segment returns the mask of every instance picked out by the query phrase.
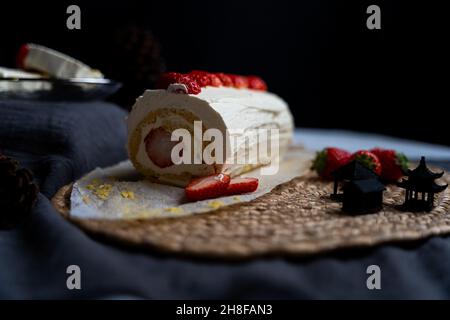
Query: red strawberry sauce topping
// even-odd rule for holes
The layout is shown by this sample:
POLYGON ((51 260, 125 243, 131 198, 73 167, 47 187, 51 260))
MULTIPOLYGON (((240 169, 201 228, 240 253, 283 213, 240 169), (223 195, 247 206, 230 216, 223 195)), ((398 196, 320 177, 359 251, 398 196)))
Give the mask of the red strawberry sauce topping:
POLYGON ((198 70, 194 70, 186 74, 171 72, 163 74, 158 81, 156 87, 160 89, 167 89, 172 84, 181 84, 185 86, 188 94, 197 94, 201 92, 201 88, 206 86, 221 87, 247 88, 252 90, 267 91, 267 84, 259 77, 255 76, 248 76, 220 73, 212 73, 198 70))

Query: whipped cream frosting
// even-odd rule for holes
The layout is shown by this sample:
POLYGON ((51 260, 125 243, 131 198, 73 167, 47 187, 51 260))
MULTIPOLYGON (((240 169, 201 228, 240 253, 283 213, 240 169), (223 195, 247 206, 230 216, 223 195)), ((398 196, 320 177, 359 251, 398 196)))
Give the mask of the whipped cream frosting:
MULTIPOLYGON (((225 87, 208 87, 203 88, 200 93, 196 95, 173 93, 166 90, 146 90, 142 96, 138 98, 127 119, 128 133, 129 139, 144 117, 151 112, 161 109, 174 109, 187 110, 201 120, 206 128, 215 128, 220 130, 225 136, 226 130, 242 132, 238 136, 236 142, 232 147, 227 159, 234 157, 238 154, 247 156, 253 148, 257 148, 257 140, 254 135, 255 129, 266 128, 272 128, 279 129, 280 149, 284 150, 291 141, 293 129, 293 118, 286 103, 278 96, 269 92, 246 89, 240 89, 225 87), (246 139, 251 144, 245 144, 246 139)), ((135 160, 143 166, 161 174, 167 173, 175 175, 188 171, 194 175, 202 175, 214 173, 213 167, 205 165, 190 165, 186 164, 176 165, 165 168, 159 168, 152 163, 146 154, 144 141, 142 137, 135 160)), ((244 164, 224 165, 222 171, 233 175, 241 173, 244 164)), ((173 114, 169 120, 186 128, 193 126, 188 120, 173 114)), ((143 127, 141 136, 145 137, 150 130, 160 126, 162 120, 158 118, 156 122, 143 127)))

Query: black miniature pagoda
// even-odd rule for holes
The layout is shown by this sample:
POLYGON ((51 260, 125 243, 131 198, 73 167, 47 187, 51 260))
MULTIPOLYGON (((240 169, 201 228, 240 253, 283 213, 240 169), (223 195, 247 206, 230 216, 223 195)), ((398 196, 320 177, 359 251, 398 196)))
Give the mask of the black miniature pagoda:
POLYGON ((408 178, 407 180, 404 179, 396 185, 405 189, 405 201, 401 208, 403 210, 416 212, 419 211, 431 211, 434 206, 434 195, 446 189, 448 185, 439 185, 435 183, 435 180, 443 176, 444 172, 438 173, 432 172, 426 165, 425 157, 421 157, 419 166, 413 170, 408 170, 406 174, 408 178))
POLYGON ((332 173, 334 180, 334 188, 332 196, 331 194, 332 199, 338 200, 343 202, 342 211, 355 214, 361 214, 377 212, 382 208, 384 186, 380 181, 377 174, 363 165, 359 162, 355 160, 343 166, 332 173), (340 186, 344 193, 338 193, 340 186))

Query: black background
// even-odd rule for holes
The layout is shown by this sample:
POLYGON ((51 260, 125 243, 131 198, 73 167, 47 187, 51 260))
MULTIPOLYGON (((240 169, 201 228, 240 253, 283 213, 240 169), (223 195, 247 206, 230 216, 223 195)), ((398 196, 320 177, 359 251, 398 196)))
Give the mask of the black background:
POLYGON ((167 70, 188 71, 192 69, 261 75, 267 82, 271 91, 275 92, 287 100, 294 114, 297 126, 339 128, 376 132, 450 145, 446 115, 449 68, 449 32, 447 12, 442 2, 384 1, 331 1, 321 0, 299 1, 140 1, 136 0, 116 1, 6 1, 0 3, 0 34, 1 38, 0 65, 14 66, 14 55, 22 42, 35 42, 58 49, 108 73, 110 69, 124 70, 131 61, 116 61, 109 43, 113 32, 131 24, 135 24, 152 31, 160 41, 167 70), (67 30, 66 25, 66 9, 69 4, 79 4, 82 12, 82 30, 67 30), (381 7, 382 30, 367 30, 366 25, 366 7, 374 3, 381 7))

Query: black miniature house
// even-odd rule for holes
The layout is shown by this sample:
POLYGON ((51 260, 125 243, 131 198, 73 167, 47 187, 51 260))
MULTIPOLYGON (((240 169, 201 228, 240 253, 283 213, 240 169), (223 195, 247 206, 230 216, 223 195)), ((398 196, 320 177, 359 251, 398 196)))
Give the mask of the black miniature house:
POLYGON ((426 165, 425 157, 422 157, 418 166, 418 167, 413 170, 408 170, 406 174, 408 178, 407 180, 404 179, 396 185, 405 189, 405 201, 401 208, 401 209, 409 211, 431 211, 434 206, 434 195, 446 189, 448 185, 439 185, 435 183, 435 180, 443 176, 444 172, 438 173, 432 172, 426 165))
POLYGON ((343 194, 339 194, 339 188, 340 184, 344 185, 349 182, 353 181, 362 180, 373 179, 377 179, 378 177, 373 171, 367 168, 359 162, 354 160, 334 171, 332 174, 334 181, 333 193, 331 196, 332 199, 339 200, 343 200, 343 194))
POLYGON ((377 212, 382 208, 384 186, 380 181, 377 174, 360 163, 359 161, 354 160, 341 167, 332 173, 334 180, 334 186, 331 198, 343 202, 342 209, 345 212, 355 214, 361 214, 377 212), (339 189, 343 189, 343 193, 339 193, 339 189))
POLYGON ((382 207, 384 186, 377 178, 370 178, 370 179, 350 181, 344 185, 343 204, 342 209, 344 212, 358 214, 371 213, 379 211, 382 207))

